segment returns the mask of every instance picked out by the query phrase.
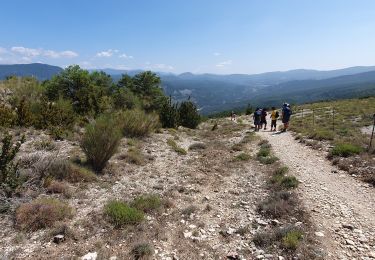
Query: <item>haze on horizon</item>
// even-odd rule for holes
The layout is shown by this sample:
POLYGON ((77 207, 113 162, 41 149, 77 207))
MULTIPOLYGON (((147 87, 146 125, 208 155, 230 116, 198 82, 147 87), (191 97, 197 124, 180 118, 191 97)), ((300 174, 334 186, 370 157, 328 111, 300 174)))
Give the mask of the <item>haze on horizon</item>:
POLYGON ((10 64, 40 62, 64 67, 71 64, 78 64, 84 68, 147 69, 165 72, 180 73, 184 72, 228 74, 233 73, 245 73, 250 74, 271 71, 297 69, 301 68, 326 70, 360 65, 365 66, 375 65, 375 0, 319 0, 315 1, 303 0, 266 1, 258 0, 248 0, 228 1, 222 0, 158 1, 154 0, 124 1, 71 0, 61 1, 38 0, 34 1, 6 0, 2 2, 0 53, 0 64, 10 64))

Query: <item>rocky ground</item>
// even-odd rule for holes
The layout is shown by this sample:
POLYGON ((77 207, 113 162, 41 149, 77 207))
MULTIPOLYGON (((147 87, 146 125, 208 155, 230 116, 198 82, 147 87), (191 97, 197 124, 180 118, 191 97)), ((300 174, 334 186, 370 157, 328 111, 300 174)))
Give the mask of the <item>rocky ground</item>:
MULTIPOLYGON (((154 249, 153 259, 304 259, 274 246, 263 250, 254 244, 253 239, 256 233, 278 222, 258 214, 257 206, 269 193, 266 183, 270 166, 260 164, 255 160, 234 160, 235 156, 243 152, 254 155, 258 148, 258 138, 249 134, 250 128, 248 122, 237 124, 225 119, 220 121, 217 131, 211 130, 213 124, 209 122, 202 124, 198 130, 181 129, 177 131, 165 130, 137 142, 145 161, 139 164, 130 163, 126 156, 129 146, 129 140, 123 138, 120 150, 111 160, 103 176, 99 176, 99 181, 89 184, 71 184, 73 192, 71 198, 64 198, 75 210, 73 218, 59 225, 70 231, 65 233, 66 239, 61 243, 52 242, 59 227, 24 233, 15 228, 12 213, 1 214, 0 253, 3 259, 134 259, 131 250, 140 243, 146 243, 154 249), (119 229, 113 227, 103 216, 103 207, 108 200, 117 199, 128 201, 142 194, 157 194, 164 200, 164 207, 157 212, 148 214, 142 224, 119 229), (186 155, 177 154, 166 142, 173 138, 178 145, 188 151, 186 155), (245 138, 248 140, 241 151, 234 151, 232 146, 245 138), (204 144, 200 149, 190 150, 190 146, 197 143, 204 144)), ((327 161, 324 154, 301 145, 289 134, 273 135, 269 132, 260 132, 258 136, 270 141, 274 152, 302 183, 298 191, 312 220, 312 226, 316 226, 315 237, 326 245, 318 249, 326 259, 375 259, 374 189, 342 173, 327 161)), ((35 153, 53 153, 61 157, 69 157, 80 153, 77 143, 68 141, 58 142, 52 151, 36 151, 34 147, 41 137, 34 134, 29 135, 28 143, 23 146, 21 156, 30 156, 35 153)), ((13 200, 14 208, 20 203, 37 197, 50 196, 41 191, 30 191, 27 195, 13 200)))

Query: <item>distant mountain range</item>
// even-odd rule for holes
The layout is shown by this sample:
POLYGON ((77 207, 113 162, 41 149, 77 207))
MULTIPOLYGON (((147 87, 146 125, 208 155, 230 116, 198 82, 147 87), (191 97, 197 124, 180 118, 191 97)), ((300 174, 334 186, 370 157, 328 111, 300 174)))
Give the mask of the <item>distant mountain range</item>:
POLYGON ((57 66, 48 65, 46 64, 37 63, 34 63, 30 64, 22 64, 4 65, 0 65, 0 80, 12 75, 24 77, 27 76, 32 76, 37 78, 40 80, 44 80, 49 79, 54 75, 60 73, 63 69, 57 66))
MULTIPOLYGON (((249 103, 255 106, 262 106, 279 105, 285 101, 292 103, 302 103, 323 100, 375 95, 375 66, 360 66, 335 70, 325 71, 300 69, 281 72, 281 71, 256 74, 235 74, 227 75, 183 73, 178 75, 170 73, 156 72, 161 77, 163 89, 177 101, 185 100, 189 97, 196 101, 202 113, 207 114, 245 106, 249 103)), ((62 68, 45 64, 30 64, 0 65, 0 80, 10 75, 25 76, 33 76, 41 80, 48 79, 62 71, 62 68)), ((118 80, 122 74, 135 75, 143 70, 129 70, 101 69, 113 77, 114 81, 118 80)))

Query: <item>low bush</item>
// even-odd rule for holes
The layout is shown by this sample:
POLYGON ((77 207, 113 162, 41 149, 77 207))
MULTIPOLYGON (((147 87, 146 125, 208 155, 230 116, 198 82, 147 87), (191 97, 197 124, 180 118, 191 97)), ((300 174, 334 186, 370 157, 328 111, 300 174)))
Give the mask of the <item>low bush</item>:
POLYGON ((282 192, 277 192, 273 193, 270 197, 260 203, 258 207, 258 212, 267 217, 280 218, 293 214, 294 206, 295 206, 297 202, 296 201, 295 196, 290 193, 281 191, 282 192))
POLYGON ((143 165, 144 163, 144 157, 140 150, 138 148, 132 147, 130 148, 129 148, 127 153, 125 157, 128 162, 131 163, 138 165, 143 165))
POLYGON ((207 148, 205 147, 207 147, 205 143, 194 143, 189 146, 189 150, 203 150, 207 148))
POLYGON ((263 164, 272 164, 279 160, 280 159, 275 156, 268 156, 266 157, 258 157, 258 160, 263 164))
POLYGON ((104 214, 108 217, 109 221, 117 227, 120 227, 131 224, 137 224, 141 222, 144 218, 144 216, 143 212, 126 204, 126 203, 118 201, 111 201, 109 202, 108 202, 104 209, 104 214))
POLYGON ((237 161, 247 161, 251 159, 251 156, 249 154, 245 153, 242 153, 240 154, 236 156, 235 156, 234 160, 237 161))
POLYGON ((156 130, 159 126, 159 119, 157 115, 152 113, 148 114, 143 111, 144 110, 135 109, 133 110, 128 110, 121 112, 118 116, 118 124, 121 126, 124 136, 129 137, 143 137, 148 135, 156 130))
POLYGON ((10 127, 14 125, 16 121, 16 115, 13 110, 13 109, 3 104, 0 104, 0 126, 6 127, 10 127))
POLYGON ((72 216, 72 209, 68 204, 63 202, 56 199, 48 198, 44 198, 42 199, 38 199, 31 202, 22 204, 17 208, 16 213, 16 223, 19 228, 23 230, 28 230, 33 231, 44 228, 48 227, 52 227, 57 221, 61 221, 72 216))
POLYGON ((69 188, 67 184, 63 182, 53 180, 48 186, 47 189, 48 192, 54 194, 54 193, 61 194, 67 194, 69 192, 69 188))
POLYGON ((21 146, 25 139, 24 136, 18 141, 14 144, 12 140, 12 135, 6 134, 2 140, 2 144, 0 152, 0 186, 5 192, 9 197, 12 193, 20 184, 21 179, 20 179, 18 167, 18 163, 15 163, 15 158, 21 146))
POLYGON ((271 151, 270 148, 262 148, 258 151, 257 155, 258 159, 260 157, 265 157, 269 156, 271 151))
POLYGON ((296 177, 292 176, 287 176, 283 177, 280 184, 283 185, 281 186, 287 189, 292 189, 298 187, 298 179, 297 181, 296 177))
POLYGON ((331 155, 335 156, 348 157, 357 154, 361 153, 363 149, 361 147, 354 145, 346 143, 342 143, 344 144, 339 144, 335 145, 333 149, 331 151, 331 155))
POLYGON ((92 182, 97 180, 97 176, 91 171, 85 168, 75 164, 67 160, 63 159, 58 159, 53 161, 52 161, 46 170, 47 172, 46 176, 49 176, 55 179, 59 180, 63 180, 74 183, 81 182, 92 182))
POLYGON ((242 151, 243 150, 243 146, 242 143, 237 143, 233 145, 232 148, 233 151, 242 151))
POLYGON ((167 142, 167 143, 173 150, 179 154, 184 155, 188 154, 187 153, 187 151, 181 147, 178 146, 176 142, 172 139, 168 139, 167 142))
POLYGON ((253 240, 254 244, 259 247, 264 248, 268 247, 269 246, 273 243, 274 238, 272 233, 268 232, 258 232, 254 235, 253 240))
POLYGON ((303 232, 299 230, 290 230, 282 239, 282 245, 285 249, 292 250, 296 250, 298 246, 300 241, 303 237, 303 232))
POLYGON ((195 205, 191 205, 187 207, 182 210, 182 214, 188 217, 189 216, 197 211, 198 209, 195 205))
POLYGON ((35 149, 41 151, 39 150, 47 151, 51 151, 56 149, 56 145, 52 140, 48 139, 43 139, 39 141, 36 141, 34 144, 35 149))
POLYGON ((113 118, 108 115, 101 115, 94 123, 90 124, 86 127, 84 135, 81 141, 81 147, 86 155, 88 163, 92 166, 95 171, 101 172, 106 165, 108 161, 117 151, 121 138, 121 130, 117 127, 116 122, 113 118))
POLYGON ((152 246, 147 243, 143 243, 135 245, 131 251, 133 255, 135 260, 144 259, 149 259, 154 254, 154 250, 152 246))
POLYGON ((282 175, 282 176, 286 174, 289 170, 287 166, 282 166, 284 167, 280 167, 275 170, 273 175, 282 175))
POLYGON ((145 195, 135 198, 130 204, 130 206, 142 211, 146 213, 156 210, 162 206, 162 203, 160 198, 156 195, 145 195))
POLYGON ((308 133, 308 138, 309 138, 321 141, 324 140, 334 140, 334 133, 331 131, 324 129, 319 129, 308 133))

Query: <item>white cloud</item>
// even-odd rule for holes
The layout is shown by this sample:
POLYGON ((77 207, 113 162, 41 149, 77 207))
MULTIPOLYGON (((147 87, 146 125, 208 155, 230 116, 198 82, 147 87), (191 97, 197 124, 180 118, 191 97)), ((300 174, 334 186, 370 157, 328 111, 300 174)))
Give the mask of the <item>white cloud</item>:
POLYGON ((23 60, 26 57, 31 58, 40 56, 50 58, 73 58, 79 56, 76 52, 69 50, 58 52, 60 51, 49 50, 45 50, 41 48, 39 49, 28 48, 20 46, 15 46, 17 47, 11 47, 11 52, 15 53, 13 54, 18 54, 23 56, 23 60))
POLYGON ((119 58, 129 59, 133 59, 135 57, 126 54, 124 53, 120 55, 119 54, 119 58))
POLYGON ((125 65, 118 65, 114 68, 121 70, 131 70, 131 68, 125 65))
POLYGON ((232 64, 232 60, 229 60, 221 62, 217 64, 216 63, 216 67, 224 67, 232 64))
POLYGON ((170 65, 162 64, 155 64, 154 67, 158 69, 169 70, 174 70, 174 67, 170 65))
POLYGON ((218 52, 214 52, 213 55, 216 56, 220 56, 222 54, 218 52))
POLYGON ((97 53, 96 56, 99 57, 109 57, 113 56, 113 54, 118 52, 118 50, 107 49, 109 50, 105 51, 102 51, 97 53))
POLYGON ((4 54, 8 52, 7 51, 5 48, 1 47, 0 48, 0 54, 4 54))
POLYGON ((150 62, 149 61, 145 62, 146 67, 144 68, 146 69, 153 70, 170 71, 176 69, 173 66, 161 63, 153 64, 150 62))
POLYGON ((49 57, 52 58, 73 58, 78 56, 78 54, 76 52, 68 50, 66 51, 58 52, 51 50, 47 50, 43 52, 43 56, 49 57))
POLYGON ((21 46, 17 47, 12 47, 11 50, 12 52, 23 55, 29 57, 33 57, 41 55, 41 52, 43 52, 39 49, 26 48, 21 46))

